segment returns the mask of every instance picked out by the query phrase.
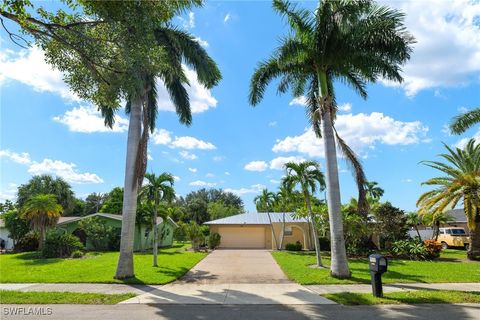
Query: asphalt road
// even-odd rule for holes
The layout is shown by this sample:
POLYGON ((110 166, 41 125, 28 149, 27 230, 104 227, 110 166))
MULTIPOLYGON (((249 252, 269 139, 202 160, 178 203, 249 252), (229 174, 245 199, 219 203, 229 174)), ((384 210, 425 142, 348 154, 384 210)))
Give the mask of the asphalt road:
POLYGON ((43 319, 54 320, 100 319, 105 320, 110 319, 123 320, 160 319, 214 319, 243 320, 266 319, 285 320, 308 319, 362 319, 366 320, 377 319, 430 319, 441 320, 480 319, 480 304, 443 305, 401 305, 379 306, 353 306, 349 307, 337 305, 207 305, 152 305, 133 304, 129 305, 0 305, 0 316, 1 320, 14 319, 43 319), (16 311, 25 314, 13 316, 10 314, 16 311))

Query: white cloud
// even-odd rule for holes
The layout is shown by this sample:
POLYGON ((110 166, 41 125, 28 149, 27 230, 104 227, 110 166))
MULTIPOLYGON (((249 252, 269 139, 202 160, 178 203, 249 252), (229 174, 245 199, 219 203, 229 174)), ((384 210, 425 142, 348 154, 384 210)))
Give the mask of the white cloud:
POLYGON ((212 159, 212 160, 217 162, 221 161, 225 159, 225 157, 221 156, 214 156, 212 159))
POLYGON ((188 168, 189 171, 193 173, 196 173, 197 172, 197 168, 188 168))
POLYGON ((281 181, 280 180, 270 179, 269 181, 273 184, 279 184, 281 181))
POLYGON ((203 180, 197 180, 189 183, 190 186, 207 187, 212 187, 216 185, 216 183, 201 181, 203 180))
POLYGON ((225 22, 223 23, 227 23, 230 19, 231 17, 230 13, 227 13, 224 17, 223 21, 225 22))
POLYGON ((404 67, 404 82, 401 86, 408 96, 413 96, 421 90, 431 88, 460 86, 479 79, 478 75, 480 71, 480 34, 479 30, 480 2, 467 0, 456 0, 454 1, 390 1, 385 3, 390 6, 396 6, 406 13, 406 21, 407 29, 413 34, 417 41, 415 45, 411 60, 404 67))
POLYGON ((291 162, 298 163, 306 161, 306 159, 302 157, 296 156, 291 156, 289 157, 278 157, 271 160, 270 165, 270 169, 279 170, 284 170, 284 167, 285 163, 291 162))
POLYGON ((254 193, 254 194, 257 193, 261 192, 262 190, 266 188, 266 186, 261 184, 260 184, 251 185, 251 186, 247 188, 241 188, 237 189, 229 188, 224 189, 225 192, 229 192, 234 193, 240 196, 247 194, 254 193))
POLYGON ((153 135, 152 133, 152 138, 154 142, 154 144, 166 145, 170 143, 172 140, 170 133, 170 132, 164 129, 155 129, 153 135))
POLYGON ((32 163, 32 161, 29 154, 24 152, 25 153, 16 153, 7 149, 5 150, 0 150, 0 157, 4 157, 8 158, 17 163, 27 165, 32 163))
POLYGON ((178 176, 173 175, 175 176, 173 176, 174 180, 175 181, 179 181, 182 179, 178 176))
MULTIPOLYGON (((212 95, 210 90, 206 88, 198 82, 197 76, 195 72, 184 65, 183 68, 189 83, 189 86, 186 88, 189 95, 191 109, 192 113, 201 113, 208 110, 210 108, 215 108, 218 102, 212 95)), ((158 94, 158 108, 159 110, 175 112, 175 108, 165 87, 160 80, 157 88, 158 94)))
POLYGON ((338 105, 338 110, 344 112, 350 112, 352 108, 352 104, 350 103, 343 103, 345 104, 338 105))
POLYGON ((39 48, 35 46, 28 49, 23 49, 19 51, 6 50, 0 51, 0 84, 8 80, 18 81, 31 87, 36 91, 41 92, 49 92, 58 94, 63 98, 72 101, 79 101, 79 98, 70 90, 68 86, 63 80, 62 73, 45 62, 45 57, 43 51, 39 48))
POLYGON ((13 183, 9 183, 7 187, 8 188, 2 188, 2 190, 0 190, 0 202, 4 202, 7 200, 13 201, 15 199, 17 192, 18 188, 17 184, 13 183))
POLYGON ((194 41, 198 42, 201 46, 206 47, 210 46, 209 45, 209 43, 205 40, 204 40, 200 37, 196 37, 195 36, 194 41))
POLYGON ((307 100, 305 96, 299 96, 301 97, 296 97, 289 102, 289 105, 292 106, 297 105, 301 106, 305 106, 307 104, 307 100))
POLYGON ((216 177, 215 176, 215 174, 211 173, 207 173, 205 176, 205 177, 210 178, 216 177))
MULTIPOLYGON (((363 153, 367 148, 374 149, 377 143, 389 145, 405 145, 416 144, 430 141, 427 137, 428 128, 418 121, 408 122, 398 121, 382 113, 374 112, 370 114, 359 113, 355 115, 351 114, 338 115, 335 126, 339 134, 347 143, 352 149, 358 153, 363 153)), ((296 136, 288 136, 282 140, 278 140, 272 149, 275 152, 298 152, 313 157, 324 157, 323 140, 316 137, 312 129, 307 129, 303 134, 296 136)))
POLYGON ((186 19, 182 17, 178 17, 178 18, 182 23, 183 27, 186 29, 193 29, 195 26, 195 16, 194 12, 190 11, 188 14, 188 18, 186 19))
POLYGON ((39 163, 34 163, 29 167, 28 172, 33 175, 51 174, 57 176, 64 178, 66 181, 79 184, 84 183, 103 183, 103 179, 95 174, 91 173, 79 173, 75 171, 76 164, 72 163, 68 163, 57 160, 45 159, 39 163))
POLYGON ((53 120, 65 125, 73 132, 91 133, 98 132, 126 132, 128 129, 129 121, 128 120, 117 115, 115 117, 115 122, 112 129, 111 129, 104 125, 104 120, 99 111, 93 106, 81 106, 65 112, 64 115, 54 117, 53 120))
POLYGON ((269 127, 273 127, 277 125, 277 121, 271 121, 273 122, 269 122, 268 125, 269 127))
POLYGON ((457 110, 461 113, 463 114, 468 112, 469 110, 469 109, 463 106, 460 106, 457 110))
POLYGON ((150 151, 147 150, 147 160, 151 161, 155 160, 154 159, 151 154, 150 151))
POLYGON ((477 143, 480 143, 480 129, 471 137, 463 138, 456 143, 455 146, 456 147, 462 149, 464 148, 470 139, 474 138, 477 143))
POLYGON ((405 178, 407 179, 402 179, 401 182, 405 183, 409 183, 413 182, 413 180, 409 178, 405 178))
POLYGON ((228 176, 232 175, 229 173, 231 172, 226 171, 224 174, 228 176))
POLYGON ((187 151, 180 151, 179 154, 182 158, 189 160, 194 160, 198 158, 197 155, 194 154, 187 151))
POLYGON ((260 172, 264 171, 268 168, 268 164, 264 161, 251 161, 244 166, 244 169, 248 171, 255 171, 260 172))
POLYGON ((201 140, 194 137, 188 136, 184 136, 180 137, 175 137, 175 140, 169 145, 173 148, 194 149, 211 150, 217 148, 212 143, 201 140))

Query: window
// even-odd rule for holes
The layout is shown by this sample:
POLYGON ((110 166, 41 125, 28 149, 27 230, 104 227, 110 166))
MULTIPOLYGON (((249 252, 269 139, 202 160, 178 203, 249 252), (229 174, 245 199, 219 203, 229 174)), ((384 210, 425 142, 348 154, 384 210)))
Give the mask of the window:
POLYGON ((285 227, 284 235, 287 236, 292 236, 293 234, 292 227, 285 227))
POLYGON ((466 235, 465 230, 463 229, 449 229, 451 230, 451 234, 456 235, 466 235))

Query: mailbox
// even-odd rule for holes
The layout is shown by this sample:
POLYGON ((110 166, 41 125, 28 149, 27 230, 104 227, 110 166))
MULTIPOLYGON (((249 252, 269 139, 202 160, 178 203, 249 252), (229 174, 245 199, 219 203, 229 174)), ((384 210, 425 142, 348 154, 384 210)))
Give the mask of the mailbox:
POLYGON ((383 255, 379 254, 370 254, 369 257, 369 265, 371 276, 372 292, 375 297, 383 297, 383 289, 381 275, 387 271, 388 265, 388 261, 383 255))
POLYGON ((370 272, 383 273, 387 271, 388 264, 387 260, 383 255, 379 254, 372 254, 369 257, 370 272))

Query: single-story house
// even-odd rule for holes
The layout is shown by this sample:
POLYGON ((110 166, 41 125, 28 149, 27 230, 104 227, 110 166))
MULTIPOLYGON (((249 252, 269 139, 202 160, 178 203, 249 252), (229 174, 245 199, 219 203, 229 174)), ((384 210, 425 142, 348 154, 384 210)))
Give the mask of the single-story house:
POLYGON ((454 220, 446 224, 442 225, 442 227, 462 227, 468 232, 467 220, 464 208, 459 208, 461 209, 455 209, 447 211, 446 214, 451 216, 455 219, 454 220))
POLYGON ((245 213, 203 223, 210 227, 210 232, 215 232, 220 234, 221 238, 220 248, 242 248, 271 249, 275 250, 280 246, 283 228, 283 221, 285 221, 285 231, 283 245, 283 249, 287 243, 295 243, 298 241, 302 244, 304 249, 313 249, 312 235, 310 225, 307 219, 303 218, 295 218, 292 213, 245 213))
MULTIPOLYGON (((89 251, 94 248, 83 230, 79 226, 79 222, 87 218, 93 217, 97 217, 106 223, 106 225, 113 227, 118 233, 120 236, 122 221, 122 215, 105 213, 96 213, 85 216, 60 217, 56 227, 62 231, 77 235, 89 251)), ((157 218, 158 234, 158 241, 159 247, 167 247, 173 245, 173 230, 179 226, 169 217, 164 223, 163 218, 159 217, 157 218)), ((150 226, 144 225, 136 225, 134 239, 134 251, 141 251, 153 248, 153 233, 150 226)))
POLYGON ((7 250, 12 250, 13 248, 13 239, 12 239, 9 237, 10 233, 8 229, 5 227, 5 223, 3 219, 0 216, 0 241, 4 240, 4 249, 7 250))

